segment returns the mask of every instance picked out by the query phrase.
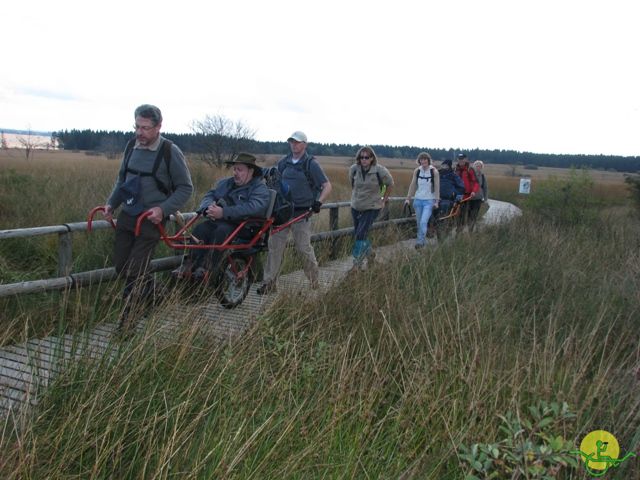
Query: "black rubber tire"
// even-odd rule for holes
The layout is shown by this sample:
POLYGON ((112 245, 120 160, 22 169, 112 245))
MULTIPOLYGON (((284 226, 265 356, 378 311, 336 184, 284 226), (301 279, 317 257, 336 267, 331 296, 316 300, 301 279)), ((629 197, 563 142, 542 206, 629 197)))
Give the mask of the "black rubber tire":
POLYGON ((235 271, 242 271, 246 268, 248 259, 246 257, 238 255, 226 255, 222 262, 223 267, 218 278, 218 283, 216 287, 216 294, 221 305, 226 308, 230 309, 238 306, 243 302, 247 295, 253 281, 253 273, 251 269, 242 278, 238 279, 234 273, 233 267, 235 267, 235 271))

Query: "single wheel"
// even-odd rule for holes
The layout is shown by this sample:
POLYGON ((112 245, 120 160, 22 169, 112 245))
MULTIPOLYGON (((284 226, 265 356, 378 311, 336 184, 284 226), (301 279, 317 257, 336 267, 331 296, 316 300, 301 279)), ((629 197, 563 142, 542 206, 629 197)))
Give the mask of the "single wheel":
POLYGON ((253 280, 253 272, 251 266, 253 257, 248 257, 237 255, 231 255, 227 254, 222 262, 222 267, 216 288, 216 293, 221 305, 227 308, 234 308, 241 304, 247 295, 253 280))

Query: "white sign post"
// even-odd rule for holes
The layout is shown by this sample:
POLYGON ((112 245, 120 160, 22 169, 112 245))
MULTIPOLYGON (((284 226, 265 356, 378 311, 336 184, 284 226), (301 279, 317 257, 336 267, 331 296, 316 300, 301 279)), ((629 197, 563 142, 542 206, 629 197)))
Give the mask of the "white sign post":
POLYGON ((522 194, 528 194, 530 193, 531 183, 531 179, 529 178, 521 178, 520 180, 519 189, 519 193, 522 194))

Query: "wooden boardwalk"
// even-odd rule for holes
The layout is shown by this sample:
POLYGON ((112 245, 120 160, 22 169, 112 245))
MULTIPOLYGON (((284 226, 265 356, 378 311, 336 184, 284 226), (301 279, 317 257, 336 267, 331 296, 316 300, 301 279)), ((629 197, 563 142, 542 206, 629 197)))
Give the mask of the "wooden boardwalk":
MULTIPOLYGON (((30 340, 22 344, 0 347, 0 417, 19 413, 38 402, 38 398, 49 383, 68 363, 82 357, 101 358, 105 355, 116 355, 118 345, 113 339, 115 323, 102 323, 91 330, 79 334, 30 340)), ((204 328, 213 336, 222 340, 241 334, 253 325, 257 318, 266 311, 279 295, 290 294, 315 295, 320 294, 330 286, 344 277, 353 265, 350 257, 329 262, 320 268, 320 290, 311 291, 303 272, 297 271, 280 277, 278 281, 278 294, 258 296, 254 284, 244 302, 236 309, 225 309, 214 300, 200 302, 196 304, 178 304, 162 307, 158 314, 154 313, 154 334, 169 335, 181 328, 185 322, 204 328)), ((497 224, 521 213, 517 207, 507 203, 490 200, 490 208, 482 219, 485 225, 497 224)), ((406 240, 392 245, 376 248, 376 261, 385 262, 397 255, 415 255, 414 240, 406 240)), ((146 320, 142 319, 137 326, 139 334, 147 329, 146 320)))

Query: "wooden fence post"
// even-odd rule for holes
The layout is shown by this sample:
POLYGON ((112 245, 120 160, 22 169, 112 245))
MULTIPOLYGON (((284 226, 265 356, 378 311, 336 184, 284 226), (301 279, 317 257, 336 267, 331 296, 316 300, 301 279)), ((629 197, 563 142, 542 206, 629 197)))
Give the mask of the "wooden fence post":
MULTIPOLYGON (((338 230, 339 224, 339 208, 338 206, 330 208, 330 214, 329 225, 330 231, 338 230)), ((330 258, 333 259, 337 258, 337 244, 340 238, 333 237, 331 241, 331 245, 330 258)))
POLYGON ((72 245, 72 232, 59 232, 58 257, 58 272, 57 270, 58 277, 63 277, 67 276, 71 273, 73 264, 72 245))

